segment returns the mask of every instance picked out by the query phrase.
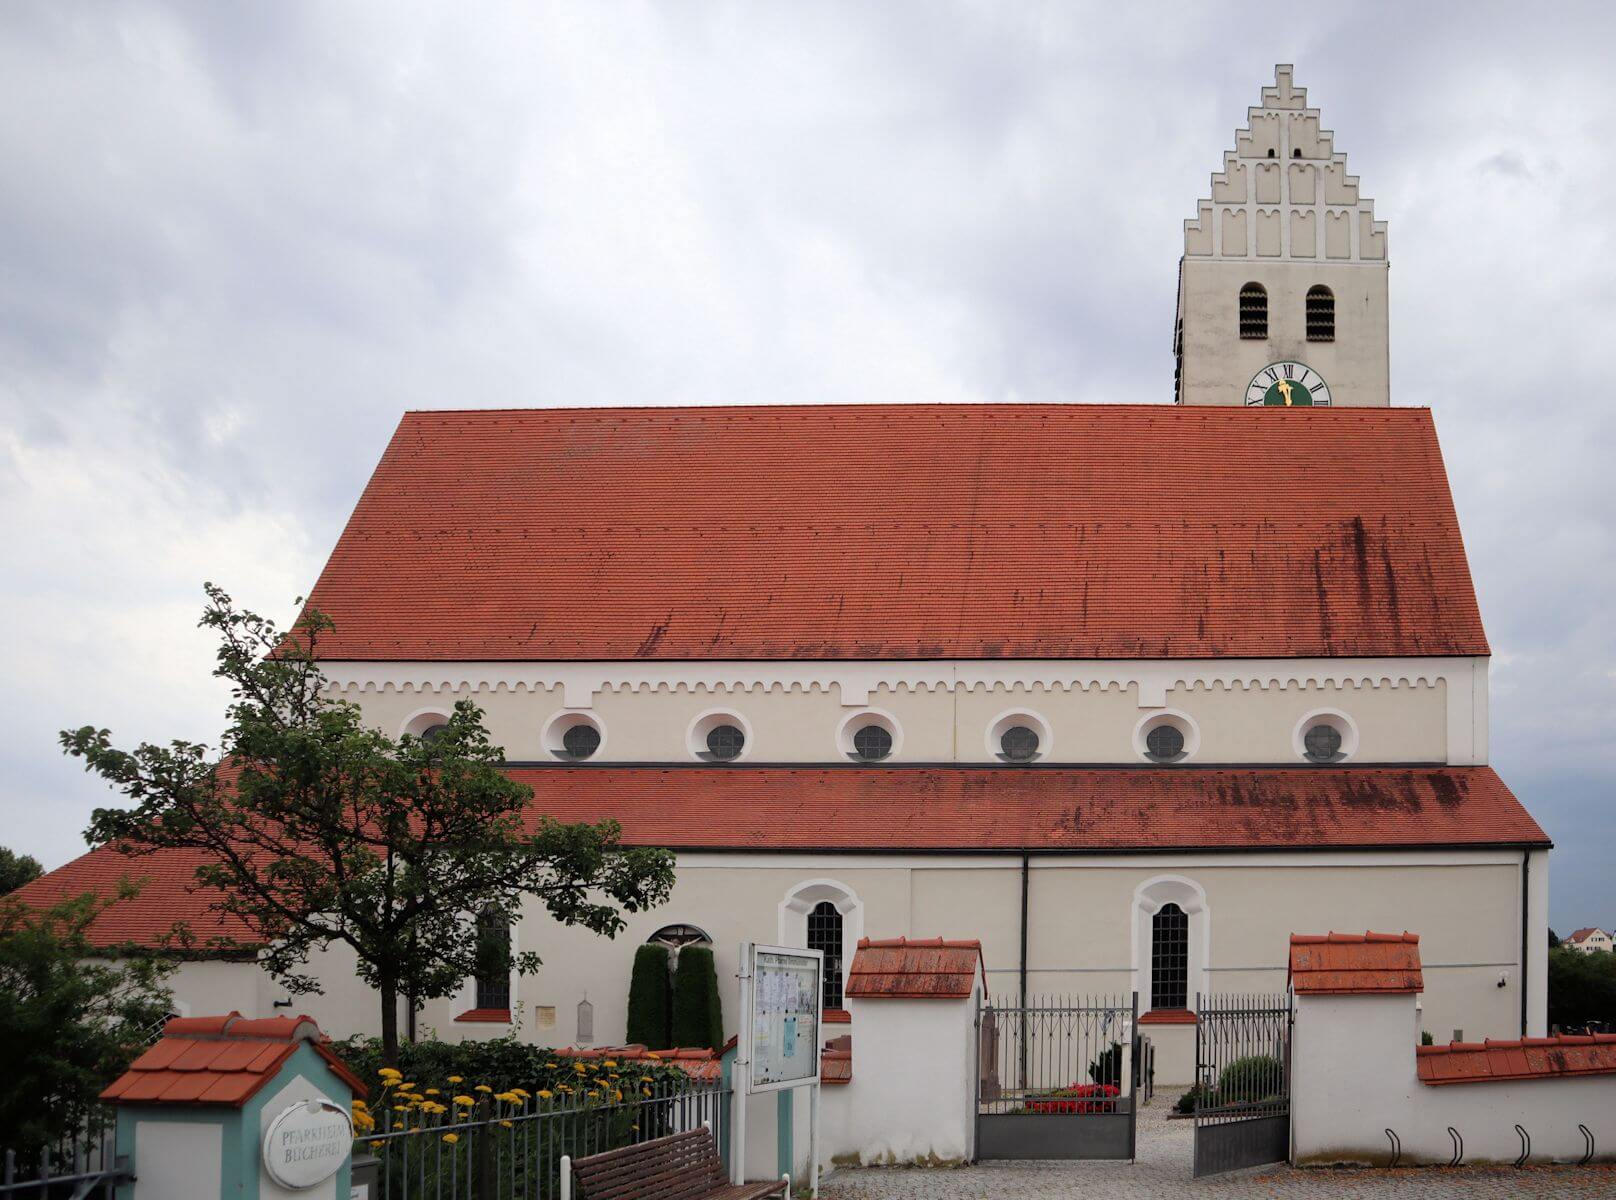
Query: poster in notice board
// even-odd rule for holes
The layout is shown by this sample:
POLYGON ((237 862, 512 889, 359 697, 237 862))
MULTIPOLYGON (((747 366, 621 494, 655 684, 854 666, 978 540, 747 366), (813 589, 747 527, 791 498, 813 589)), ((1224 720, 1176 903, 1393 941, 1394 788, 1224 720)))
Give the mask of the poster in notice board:
POLYGON ((820 1068, 819 1039, 823 960, 821 952, 758 945, 753 948, 750 1064, 749 1091, 768 1091, 818 1082, 820 1068))

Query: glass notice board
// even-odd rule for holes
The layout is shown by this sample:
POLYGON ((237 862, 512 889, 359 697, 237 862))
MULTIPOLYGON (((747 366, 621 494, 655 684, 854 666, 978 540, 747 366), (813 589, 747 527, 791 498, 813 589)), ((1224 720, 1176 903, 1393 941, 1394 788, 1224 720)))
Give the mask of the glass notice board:
POLYGON ((822 952, 780 947, 752 946, 749 1028, 750 1037, 748 1090, 753 1092, 775 1090, 818 1082, 820 1066, 821 979, 823 964, 822 952))

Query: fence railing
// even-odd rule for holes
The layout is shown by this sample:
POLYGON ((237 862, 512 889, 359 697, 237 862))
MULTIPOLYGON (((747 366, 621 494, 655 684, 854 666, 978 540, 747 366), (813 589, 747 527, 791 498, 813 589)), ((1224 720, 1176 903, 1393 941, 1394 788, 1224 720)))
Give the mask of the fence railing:
POLYGON ((62 1146, 21 1157, 14 1150, 6 1150, 0 1157, 0 1200, 56 1200, 59 1196, 82 1200, 98 1197, 112 1200, 117 1185, 133 1179, 126 1160, 116 1154, 113 1130, 107 1129, 82 1134, 62 1146))
POLYGON ((534 1099, 523 1109, 486 1100, 472 1117, 409 1112, 396 1118, 388 1107, 375 1114, 377 1129, 360 1134, 355 1143, 356 1170, 366 1156, 374 1156, 379 1200, 560 1200, 560 1159, 565 1155, 574 1159, 708 1125, 721 1148, 728 1146, 731 1089, 693 1081, 645 1085, 609 1104, 572 1098, 534 1099))

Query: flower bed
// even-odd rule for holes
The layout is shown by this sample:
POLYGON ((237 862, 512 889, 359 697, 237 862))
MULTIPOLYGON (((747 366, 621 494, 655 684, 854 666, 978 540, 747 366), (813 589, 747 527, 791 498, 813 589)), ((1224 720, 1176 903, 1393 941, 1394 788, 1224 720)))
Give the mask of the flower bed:
POLYGON ((1022 1111, 1028 1114, 1051 1115, 1106 1114, 1118 1112, 1120 1090, 1114 1085, 1092 1083, 1088 1084, 1074 1084, 1037 1098, 1026 1101, 1022 1111))

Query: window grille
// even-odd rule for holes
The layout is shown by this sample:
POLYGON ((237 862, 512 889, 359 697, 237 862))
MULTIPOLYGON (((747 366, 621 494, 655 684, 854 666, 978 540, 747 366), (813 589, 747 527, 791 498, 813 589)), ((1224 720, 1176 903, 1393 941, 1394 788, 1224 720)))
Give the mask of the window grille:
POLYGON ((1016 725, 1005 731, 1000 738, 1001 751, 1004 758, 1013 762, 1031 762, 1037 755, 1040 743, 1038 733, 1028 726, 1016 725))
POLYGON ((811 911, 807 920, 807 949, 822 951, 824 956, 823 989, 823 1004, 826 1009, 838 1009, 842 1007, 843 990, 842 977, 843 916, 833 903, 821 900, 811 911))
POLYGON ((706 736, 706 744, 709 753, 713 760, 726 761, 737 758, 743 750, 745 739, 743 731, 735 725, 721 724, 710 730, 706 736))
POLYGON ((1304 749, 1308 759, 1315 762, 1324 763, 1335 762, 1340 756, 1343 740, 1340 731, 1327 723, 1318 723, 1309 728, 1304 736, 1304 749))
POLYGON ((1268 335, 1268 298, 1266 290, 1262 285, 1253 282, 1243 286, 1239 295, 1239 334, 1242 339, 1266 339, 1268 335))
POLYGON ((1187 1009, 1188 956, 1188 917, 1178 905, 1168 902, 1152 917, 1151 1009, 1187 1009))
POLYGON ((510 970, 511 935, 509 922, 503 913, 491 912, 479 917, 475 1008, 481 1009, 509 1010, 511 1003, 510 970))
POLYGON ((1184 736, 1181 730, 1170 724, 1160 724, 1149 730, 1146 736, 1146 753, 1152 759, 1159 762, 1171 762, 1181 757, 1184 751, 1184 736))
POLYGON ((891 733, 880 725, 869 724, 859 728, 853 735, 853 743, 855 754, 859 760, 868 762, 884 760, 892 753, 893 739, 891 733))
POLYGON ((565 731, 562 737, 562 757, 573 760, 582 760, 591 757, 598 749, 601 743, 601 735, 599 729, 589 723, 581 723, 572 726, 565 731))
POLYGON ((1306 298, 1306 337, 1309 342, 1333 342, 1335 338, 1335 303, 1333 294, 1328 287, 1320 285, 1309 289, 1306 298))

